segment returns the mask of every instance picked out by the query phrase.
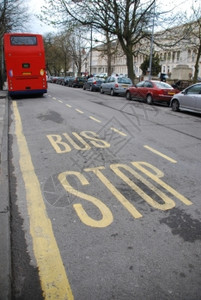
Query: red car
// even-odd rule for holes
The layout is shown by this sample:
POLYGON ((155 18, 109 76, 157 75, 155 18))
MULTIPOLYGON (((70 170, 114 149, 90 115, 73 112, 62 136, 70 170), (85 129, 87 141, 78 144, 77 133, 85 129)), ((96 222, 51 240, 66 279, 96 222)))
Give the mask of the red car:
POLYGON ((179 90, 175 89, 170 85, 164 82, 151 80, 140 81, 136 86, 129 87, 126 92, 126 99, 130 100, 134 99, 135 100, 141 100, 145 101, 149 104, 151 104, 155 102, 165 102, 169 105, 171 98, 175 95, 173 94, 179 93, 179 90))

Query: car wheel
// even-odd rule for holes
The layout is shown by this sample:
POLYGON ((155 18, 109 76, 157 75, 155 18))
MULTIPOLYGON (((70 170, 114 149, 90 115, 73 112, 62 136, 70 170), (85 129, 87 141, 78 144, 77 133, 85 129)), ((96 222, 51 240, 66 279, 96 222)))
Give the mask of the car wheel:
POLYGON ((149 105, 153 104, 153 100, 151 95, 147 95, 146 101, 148 105, 149 103, 149 105))
POLYGON ((100 89, 100 93, 103 94, 104 92, 102 88, 102 86, 100 89))
POLYGON ((131 95, 129 91, 127 91, 126 94, 126 98, 127 100, 131 100, 131 95))
POLYGON ((172 110, 175 111, 179 111, 179 104, 178 100, 174 99, 172 102, 171 107, 172 105, 172 110))
POLYGON ((115 96, 115 93, 113 89, 111 89, 110 94, 111 96, 115 96))
POLYGON ((93 86, 90 86, 90 91, 93 92, 93 86))
POLYGON ((86 90, 85 86, 83 86, 83 90, 86 90))

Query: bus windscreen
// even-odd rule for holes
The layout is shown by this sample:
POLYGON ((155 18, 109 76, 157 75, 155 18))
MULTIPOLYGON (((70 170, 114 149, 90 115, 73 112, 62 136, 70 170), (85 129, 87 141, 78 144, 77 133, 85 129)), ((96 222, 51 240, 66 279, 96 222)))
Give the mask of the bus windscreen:
POLYGON ((16 46, 32 46, 37 45, 37 40, 36 36, 11 36, 10 39, 11 45, 16 46))

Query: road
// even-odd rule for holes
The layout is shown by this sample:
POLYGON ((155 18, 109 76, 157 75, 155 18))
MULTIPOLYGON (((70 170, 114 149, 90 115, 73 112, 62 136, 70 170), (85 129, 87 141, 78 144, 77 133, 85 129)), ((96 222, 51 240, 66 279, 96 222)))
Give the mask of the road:
POLYGON ((12 216, 13 299, 68 299, 85 300, 176 299, 201 299, 201 180, 201 116, 193 114, 172 112, 167 106, 151 105, 135 101, 129 101, 122 97, 107 95, 53 84, 49 84, 48 94, 41 98, 16 99, 10 102, 9 155, 12 216))

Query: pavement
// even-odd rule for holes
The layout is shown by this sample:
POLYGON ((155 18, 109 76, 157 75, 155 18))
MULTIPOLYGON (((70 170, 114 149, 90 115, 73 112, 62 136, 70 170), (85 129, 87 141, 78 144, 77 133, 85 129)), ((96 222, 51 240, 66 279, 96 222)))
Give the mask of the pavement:
POLYGON ((10 209, 9 186, 8 159, 8 104, 7 90, 0 90, 0 300, 11 300, 11 251, 10 228, 10 209))

